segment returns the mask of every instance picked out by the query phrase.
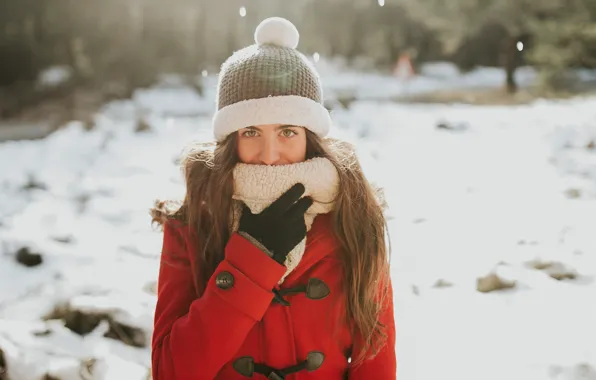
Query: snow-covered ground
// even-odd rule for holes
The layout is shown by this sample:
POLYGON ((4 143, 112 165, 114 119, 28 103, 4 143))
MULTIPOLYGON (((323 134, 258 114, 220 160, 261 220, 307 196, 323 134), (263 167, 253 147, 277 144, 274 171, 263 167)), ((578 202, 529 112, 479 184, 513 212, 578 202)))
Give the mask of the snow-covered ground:
MULTIPOLYGON (((346 63, 342 58, 322 59, 315 63, 322 77, 326 94, 332 97, 336 97, 361 100, 383 100, 389 98, 399 98, 450 90, 482 90, 503 88, 506 77, 504 70, 497 67, 478 67, 467 72, 462 72, 453 64, 449 62, 431 62, 422 64, 414 76, 406 80, 401 77, 371 70, 363 70, 354 68, 346 63)), ((536 84, 538 73, 533 67, 524 66, 517 69, 515 73, 515 79, 520 88, 526 88, 536 84)), ((579 81, 596 83, 596 70, 584 69, 575 69, 570 71, 579 81)))
MULTIPOLYGON (((405 380, 458 379, 596 379, 596 282, 596 97, 555 102, 538 101, 528 106, 492 107, 449 105, 402 105, 382 100, 353 102, 349 108, 333 111, 337 126, 334 135, 357 143, 368 177, 386 188, 389 210, 397 328, 398 378, 405 380)), ((155 300, 154 289, 162 234, 151 228, 148 210, 156 198, 182 197, 183 187, 176 160, 189 140, 210 138, 209 115, 192 116, 197 109, 206 110, 213 104, 183 89, 162 88, 139 91, 131 101, 109 103, 98 115, 95 129, 86 132, 77 122, 43 140, 0 143, 0 348, 10 380, 70 379, 146 379, 149 366, 149 344, 155 300), (136 133, 137 116, 143 115, 151 130, 136 133), (84 338, 64 325, 86 334, 84 338)))
MULTIPOLYGON (((499 68, 481 67, 465 73, 460 72, 453 64, 446 62, 429 63, 422 65, 418 73, 414 76, 406 80, 396 76, 389 76, 385 73, 368 72, 364 74, 360 71, 343 67, 335 61, 323 61, 318 64, 327 92, 338 97, 351 97, 364 100, 375 100, 393 97, 397 98, 455 89, 490 89, 502 87, 505 82, 505 72, 499 68), (336 75, 339 70, 340 75, 336 75)), ((536 71, 530 67, 522 67, 517 70, 515 76, 520 87, 525 88, 532 84, 537 78, 536 71)))

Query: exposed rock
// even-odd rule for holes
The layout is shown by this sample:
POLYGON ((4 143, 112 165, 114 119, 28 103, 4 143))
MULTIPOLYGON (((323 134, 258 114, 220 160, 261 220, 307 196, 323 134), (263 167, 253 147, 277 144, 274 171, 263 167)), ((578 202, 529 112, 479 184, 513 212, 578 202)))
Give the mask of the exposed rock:
POLYGON ((560 281, 562 280, 566 280, 567 279, 572 280, 577 278, 577 273, 572 269, 563 265, 562 266, 556 265, 558 266, 553 266, 549 268, 546 270, 550 277, 560 281))
POLYGON ((539 270, 543 270, 547 268, 551 265, 551 262, 538 260, 536 260, 526 263, 533 268, 539 270))
POLYGON ((18 250, 16 254, 16 260, 21 264, 28 267, 32 267, 40 265, 43 263, 43 258, 41 254, 36 252, 31 251, 30 247, 23 247, 18 250))
POLYGON ((592 140, 586 145, 586 149, 591 150, 596 150, 596 140, 592 140))
POLYGON ((477 278, 477 291, 485 293, 501 290, 513 288, 516 286, 516 282, 512 280, 508 280, 497 274, 497 272, 493 271, 485 276, 477 278))
POLYGON ((156 281, 152 281, 152 282, 147 283, 143 288, 144 291, 148 293, 153 295, 157 294, 157 283, 156 281))
POLYGON ((554 380, 596 380, 596 369, 588 363, 581 363, 576 365, 570 366, 561 366, 557 365, 549 367, 549 377, 554 380))
POLYGON ((107 321, 109 326, 108 330, 103 336, 109 338, 121 341, 128 345, 142 348, 148 346, 148 340, 145 331, 137 327, 130 326, 115 320, 113 316, 108 312, 96 312, 85 310, 80 310, 73 308, 68 304, 63 304, 54 308, 54 310, 42 319, 47 320, 62 320, 67 328, 80 335, 86 335, 94 331, 102 321, 107 321))
POLYGON ((65 323, 65 327, 74 332, 80 335, 86 335, 92 332, 106 316, 105 315, 89 313, 84 313, 78 310, 73 309, 67 304, 62 304, 55 307, 55 309, 42 319, 47 320, 61 320, 65 323))
POLYGON ((93 378, 94 368, 95 368, 97 363, 97 359, 93 358, 88 358, 90 359, 83 360, 81 363, 80 374, 83 379, 91 379, 93 378))
POLYGON ((3 350, 0 347, 0 380, 8 380, 7 369, 7 365, 3 350))
POLYGON ((53 236, 52 239, 57 242, 65 244, 69 244, 73 242, 74 241, 74 237, 71 235, 60 235, 56 236, 53 236))
POLYGON ((580 380, 596 380, 596 370, 594 367, 587 363, 580 363, 574 367, 574 374, 576 379, 580 380))
POLYGON ((52 334, 52 330, 48 328, 45 329, 32 332, 34 336, 41 337, 43 337, 48 336, 52 334))
POLYGON ((137 120, 136 128, 135 126, 135 132, 138 133, 146 132, 151 131, 151 127, 147 121, 143 118, 142 117, 137 120))
POLYGON ((579 189, 573 188, 571 188, 567 190, 566 189, 565 194, 566 196, 571 199, 577 199, 581 197, 581 192, 579 189))
POLYGON ((454 285, 450 282, 446 280, 442 279, 438 279, 433 286, 433 287, 438 288, 444 288, 453 286, 454 285))
POLYGON ((571 267, 561 262, 551 261, 543 261, 538 259, 533 261, 528 262, 527 265, 533 268, 544 272, 554 279, 558 280, 575 279, 578 277, 578 273, 571 267))
POLYGON ((438 121, 436 125, 436 128, 441 130, 458 131, 465 131, 469 129, 469 127, 467 124, 463 123, 458 124, 454 123, 450 123, 446 121, 442 120, 443 121, 438 121))
POLYGON ((108 318, 110 328, 104 336, 110 338, 121 341, 126 344, 135 347, 142 348, 147 347, 148 343, 146 335, 144 331, 136 327, 129 326, 122 324, 108 318))
POLYGON ((94 119, 93 115, 86 115, 81 122, 82 122, 82 126, 85 131, 91 131, 95 129, 96 125, 95 119, 94 119))
POLYGON ((78 374, 78 378, 82 380, 125 378, 132 380, 143 380, 147 379, 148 373, 151 369, 143 365, 125 359, 119 356, 113 355, 102 356, 100 357, 95 357, 82 360, 79 364, 78 374), (126 377, 121 375, 126 373, 126 377))
POLYGON ((30 175, 29 173, 27 183, 23 184, 22 189, 25 190, 32 190, 36 189, 43 190, 47 190, 47 185, 39 181, 31 174, 30 175))

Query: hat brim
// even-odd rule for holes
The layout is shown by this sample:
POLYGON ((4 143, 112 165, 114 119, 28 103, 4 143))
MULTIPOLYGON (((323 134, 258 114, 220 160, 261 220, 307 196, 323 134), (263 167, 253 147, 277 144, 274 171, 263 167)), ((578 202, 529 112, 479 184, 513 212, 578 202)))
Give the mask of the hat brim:
POLYGON ((213 117, 213 129, 215 140, 220 141, 225 139, 228 135, 241 129, 250 126, 273 124, 286 124, 304 127, 321 137, 325 137, 329 133, 331 122, 329 111, 320 103, 304 97, 292 95, 285 96, 273 96, 262 98, 246 100, 229 105, 217 111, 213 117))

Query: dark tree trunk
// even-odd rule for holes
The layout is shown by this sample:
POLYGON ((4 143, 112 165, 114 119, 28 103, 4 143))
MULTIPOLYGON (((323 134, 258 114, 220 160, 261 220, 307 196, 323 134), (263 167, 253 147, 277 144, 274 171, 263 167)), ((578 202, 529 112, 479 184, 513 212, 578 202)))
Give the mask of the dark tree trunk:
POLYGON ((506 74, 506 80, 505 87, 507 92, 511 94, 517 92, 518 88, 515 78, 515 72, 518 66, 518 58, 517 43, 518 39, 512 36, 509 36, 504 39, 502 47, 502 64, 505 70, 506 74))

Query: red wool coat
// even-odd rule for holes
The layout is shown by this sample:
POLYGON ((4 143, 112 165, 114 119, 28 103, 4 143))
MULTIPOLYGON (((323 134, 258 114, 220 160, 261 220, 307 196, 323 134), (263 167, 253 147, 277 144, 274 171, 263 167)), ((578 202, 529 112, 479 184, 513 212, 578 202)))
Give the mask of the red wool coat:
POLYGON ((187 228, 170 222, 165 225, 162 258, 158 282, 158 295, 152 344, 152 371, 154 380, 190 380, 213 379, 237 380, 250 379, 280 379, 295 380, 387 380, 396 378, 395 336, 392 292, 387 299, 381 321, 388 327, 387 343, 378 355, 353 369, 348 360, 350 354, 356 358, 360 349, 357 337, 351 336, 348 327, 340 322, 339 314, 345 304, 342 294, 342 273, 338 253, 338 244, 331 231, 330 215, 320 215, 315 220, 307 236, 307 247, 302 260, 281 286, 276 285, 286 270, 241 236, 233 234, 226 248, 225 257, 209 280, 204 294, 197 299, 193 276, 192 240, 187 228), (286 306, 274 301, 272 289, 278 289, 290 304, 286 306), (183 264, 164 263, 169 255, 184 257, 183 264), (294 293, 288 295, 286 289, 296 288, 294 293))

